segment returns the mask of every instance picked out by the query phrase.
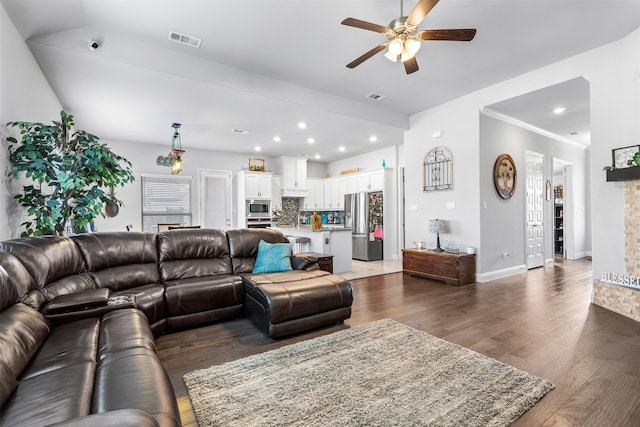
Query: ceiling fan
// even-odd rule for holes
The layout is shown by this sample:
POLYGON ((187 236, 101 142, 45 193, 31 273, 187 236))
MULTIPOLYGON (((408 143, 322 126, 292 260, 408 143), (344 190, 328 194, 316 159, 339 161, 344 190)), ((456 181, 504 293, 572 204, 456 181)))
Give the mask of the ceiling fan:
POLYGON ((476 33, 476 29, 463 29, 417 30, 418 26, 439 0, 420 0, 408 16, 404 16, 403 9, 403 0, 401 0, 400 17, 393 20, 387 27, 353 18, 346 18, 341 23, 345 25, 385 34, 390 41, 379 45, 359 57, 347 65, 348 68, 354 68, 381 51, 388 49, 385 57, 395 62, 399 60, 403 63, 407 74, 415 73, 419 69, 415 55, 421 47, 420 41, 431 40, 471 41, 476 33))

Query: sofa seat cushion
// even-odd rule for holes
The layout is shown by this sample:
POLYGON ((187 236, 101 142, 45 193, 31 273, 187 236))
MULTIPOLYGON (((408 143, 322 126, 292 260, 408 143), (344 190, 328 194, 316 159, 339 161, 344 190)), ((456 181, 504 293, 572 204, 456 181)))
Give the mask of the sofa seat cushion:
POLYGON ((239 276, 229 275, 221 275, 200 277, 170 281, 166 283, 166 300, 168 316, 173 317, 202 312, 215 309, 240 305, 243 303, 244 295, 242 280, 239 276))
POLYGON ((106 355, 98 364, 96 374, 92 406, 94 414, 117 410, 131 408, 139 409, 146 412, 154 417, 160 426, 180 426, 179 414, 173 388, 163 367, 154 351, 147 348, 131 348, 106 355))
POLYGON ((96 363, 96 358, 100 321, 96 318, 88 318, 59 326, 54 328, 38 352, 23 373, 20 379, 23 380, 58 369, 85 362, 96 363))
POLYGON ((320 270, 308 271, 294 271, 264 274, 253 274, 243 275, 243 279, 246 293, 266 309, 268 314, 268 321, 273 324, 326 312, 340 308, 350 307, 353 300, 351 284, 343 277, 320 270))
POLYGON ((96 364, 92 362, 84 362, 58 369, 20 381, 16 389, 2 409, 0 423, 3 427, 18 426, 42 426, 89 414, 91 410, 91 404, 96 364))

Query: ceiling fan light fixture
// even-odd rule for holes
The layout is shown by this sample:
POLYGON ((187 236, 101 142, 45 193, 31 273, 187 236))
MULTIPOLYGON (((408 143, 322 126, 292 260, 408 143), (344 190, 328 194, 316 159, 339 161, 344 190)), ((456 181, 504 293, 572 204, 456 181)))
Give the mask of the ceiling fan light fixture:
POLYGON ((398 37, 393 40, 389 43, 388 49, 390 53, 397 55, 401 54, 404 48, 404 43, 402 39, 398 37))
POLYGON ((403 62, 404 62, 411 59, 415 57, 415 55, 413 54, 411 54, 405 50, 402 53, 400 56, 400 61, 403 62))
POLYGON ((421 45, 420 41, 419 41, 415 39, 408 39, 405 43, 405 49, 410 55, 415 56, 415 55, 420 49, 421 45))
POLYGON ((387 51, 384 56, 388 59, 393 62, 397 62, 398 60, 398 55, 391 52, 392 51, 387 51))

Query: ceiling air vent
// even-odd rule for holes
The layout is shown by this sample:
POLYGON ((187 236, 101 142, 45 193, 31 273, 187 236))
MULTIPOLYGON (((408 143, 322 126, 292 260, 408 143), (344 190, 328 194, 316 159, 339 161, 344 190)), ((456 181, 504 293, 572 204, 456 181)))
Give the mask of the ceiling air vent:
POLYGON ((201 44, 201 39, 200 39, 173 31, 169 31, 169 39, 173 41, 191 46, 197 48, 199 48, 201 44))
POLYGON ((367 95, 367 97, 376 101, 380 101, 386 98, 386 96, 379 94, 375 93, 371 93, 367 95))

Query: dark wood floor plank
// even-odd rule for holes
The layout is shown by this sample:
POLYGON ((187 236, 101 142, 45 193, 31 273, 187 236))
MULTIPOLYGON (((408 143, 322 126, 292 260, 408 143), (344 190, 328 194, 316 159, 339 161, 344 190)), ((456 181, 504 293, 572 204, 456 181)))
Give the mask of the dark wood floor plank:
POLYGON ((168 372, 177 395, 184 426, 196 426, 195 419, 182 378, 185 373, 383 318, 389 318, 482 353, 553 382, 557 387, 515 422, 515 426, 551 426, 590 425, 597 426, 640 425, 640 323, 590 304, 591 286, 591 266, 588 260, 567 261, 558 260, 553 264, 525 273, 485 283, 457 287, 426 279, 398 273, 353 280, 354 298, 352 317, 344 323, 278 340, 271 340, 253 327, 247 319, 240 319, 166 335, 157 339, 158 353, 168 372))

